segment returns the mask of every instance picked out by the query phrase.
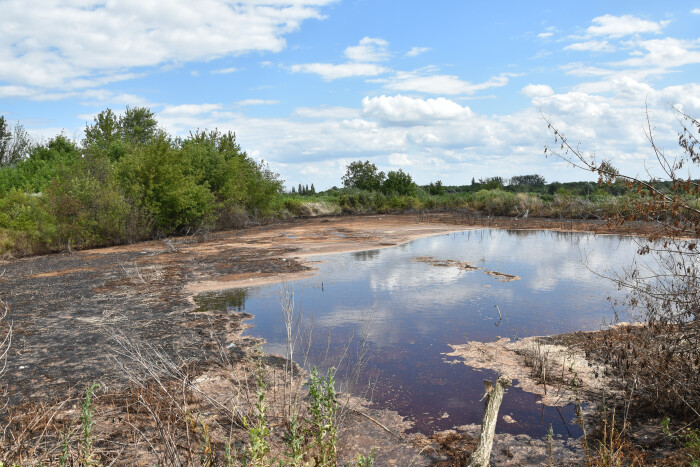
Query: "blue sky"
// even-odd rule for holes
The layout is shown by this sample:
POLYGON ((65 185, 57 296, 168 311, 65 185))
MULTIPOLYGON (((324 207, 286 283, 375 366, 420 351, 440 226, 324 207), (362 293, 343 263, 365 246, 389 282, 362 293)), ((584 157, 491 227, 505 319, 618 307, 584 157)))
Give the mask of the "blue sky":
POLYGON ((402 168, 421 184, 440 179, 447 184, 468 184, 472 178, 540 173, 552 182, 595 178, 543 155, 543 146, 553 141, 541 114, 550 119, 585 150, 613 159, 626 173, 645 175, 645 160, 652 156, 644 131, 645 105, 649 107, 658 142, 672 154, 679 126, 671 105, 700 116, 700 1, 520 2, 345 0, 150 1, 34 0, 0 0, 0 114, 23 124, 38 140, 62 133, 79 140, 86 123, 107 106, 119 112, 127 106, 150 106, 166 130, 182 136, 199 127, 236 131, 240 143, 254 158, 266 160, 290 185, 313 183, 318 189, 340 184, 345 166, 354 159, 370 160, 386 171, 402 168))

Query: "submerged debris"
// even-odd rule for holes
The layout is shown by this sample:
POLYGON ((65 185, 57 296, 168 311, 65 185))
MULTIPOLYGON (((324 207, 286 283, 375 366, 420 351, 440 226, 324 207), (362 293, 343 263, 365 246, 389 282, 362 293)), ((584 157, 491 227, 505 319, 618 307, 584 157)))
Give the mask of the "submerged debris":
MULTIPOLYGON (((458 268, 465 271, 482 270, 483 268, 469 264, 470 263, 452 259, 438 259, 431 256, 421 256, 412 258, 412 261, 417 262, 425 263, 435 267, 452 268, 450 267, 458 268)), ((507 282, 519 280, 522 278, 520 276, 494 271, 484 270, 483 273, 490 275, 503 282, 507 282)))
POLYGON ((435 267, 445 267, 443 268, 453 267, 458 268, 465 271, 478 270, 483 268, 475 266, 469 264, 469 263, 451 259, 443 260, 437 259, 433 257, 429 256, 420 256, 412 259, 412 261, 417 262, 425 263, 435 267))
POLYGON ((487 270, 483 273, 490 275, 503 282, 509 282, 518 280, 522 279, 519 276, 495 271, 489 271, 487 270))

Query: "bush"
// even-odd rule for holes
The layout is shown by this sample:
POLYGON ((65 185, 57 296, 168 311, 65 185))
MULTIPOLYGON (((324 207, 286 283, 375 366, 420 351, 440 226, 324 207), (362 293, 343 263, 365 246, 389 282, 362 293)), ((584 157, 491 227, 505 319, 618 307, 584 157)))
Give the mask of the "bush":
POLYGON ((147 217, 153 219, 156 234, 167 235, 195 230, 203 224, 212 221, 211 216, 215 206, 215 199, 202 175, 202 171, 192 166, 192 159, 183 157, 170 144, 163 136, 151 144, 138 147, 120 161, 118 171, 121 184, 129 201, 147 217))
POLYGON ((56 235, 56 224, 46 209, 44 200, 39 196, 27 194, 14 188, 4 198, 0 198, 0 227, 2 231, 0 243, 0 254, 11 250, 23 254, 34 254, 46 250, 52 243, 56 235))
POLYGON ((126 240, 126 224, 131 208, 123 197, 113 170, 107 158, 87 158, 79 161, 71 166, 65 168, 53 181, 46 190, 46 203, 57 227, 57 242, 60 247, 66 246, 84 248, 121 243, 126 240))

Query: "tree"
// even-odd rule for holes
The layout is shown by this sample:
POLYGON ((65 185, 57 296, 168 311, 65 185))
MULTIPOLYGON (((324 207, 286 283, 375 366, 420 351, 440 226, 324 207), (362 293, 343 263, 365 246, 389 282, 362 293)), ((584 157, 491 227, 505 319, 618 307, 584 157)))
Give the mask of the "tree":
POLYGON ((510 179, 509 185, 514 186, 524 186, 543 187, 546 183, 545 178, 540 175, 534 174, 532 175, 527 175, 515 176, 510 179))
POLYGON ((4 116, 0 116, 0 167, 13 165, 27 157, 32 148, 32 143, 27 132, 21 124, 18 123, 11 129, 8 123, 4 116))
POLYGON ((638 240, 640 260, 623 274, 610 278, 628 293, 623 305, 646 321, 648 325, 635 333, 645 332, 644 336, 611 356, 624 380, 636 388, 635 393, 659 410, 687 414, 700 419, 696 408, 700 406, 700 290, 700 209, 698 205, 700 182, 680 174, 683 167, 700 165, 700 121, 674 108, 681 126, 678 140, 681 151, 672 156, 657 145, 648 111, 646 115, 645 131, 655 163, 654 167, 663 179, 651 172, 652 168, 645 164, 648 179, 620 172, 609 159, 586 153, 576 144, 572 144, 547 118, 543 117, 554 135, 554 146, 545 146, 545 154, 551 154, 583 170, 598 174, 598 185, 611 185, 622 181, 629 190, 627 208, 609 217, 610 222, 622 224, 635 220, 646 220, 653 229, 644 240, 638 240))
POLYGON ((119 119, 111 109, 107 108, 96 116, 92 125, 86 125, 85 132, 85 136, 82 142, 83 147, 93 147, 100 150, 106 150, 112 142, 114 142, 119 136, 119 119))
POLYGON ((379 190, 386 178, 384 172, 378 170, 375 164, 369 162, 355 161, 347 166, 345 175, 341 179, 345 187, 349 187, 372 191, 379 190))
POLYGON ((154 114, 149 108, 143 107, 135 107, 131 108, 127 105, 124 115, 120 116, 119 121, 119 133, 122 139, 133 144, 145 144, 152 140, 157 134, 157 121, 154 114))
POLYGON ((442 183, 439 179, 436 183, 431 182, 428 186, 428 192, 430 195, 434 195, 438 196, 444 194, 444 188, 442 183))
POLYGON ((312 182, 310 190, 310 194, 316 194, 316 191, 313 183, 312 182))
POLYGON ((415 185, 412 180, 412 177, 401 169, 397 171, 392 171, 388 172, 387 177, 382 186, 382 191, 388 194, 395 193, 401 195, 410 195, 415 193, 415 185))

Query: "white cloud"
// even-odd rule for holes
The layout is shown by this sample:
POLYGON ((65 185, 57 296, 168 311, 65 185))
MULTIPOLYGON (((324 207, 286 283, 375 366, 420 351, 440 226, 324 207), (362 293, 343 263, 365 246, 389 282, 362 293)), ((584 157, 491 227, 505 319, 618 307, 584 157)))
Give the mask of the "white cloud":
POLYGON ((444 98, 430 99, 420 99, 399 95, 393 96, 365 97, 362 101, 362 111, 363 115, 386 122, 410 124, 426 124, 434 121, 456 119, 471 116, 472 112, 468 107, 463 107, 452 101, 444 98))
POLYGON ((549 85, 539 84, 529 84, 521 89, 521 93, 529 97, 545 97, 553 95, 554 93, 553 89, 549 85))
POLYGON ((696 8, 692 10, 691 11, 692 14, 696 14, 700 15, 700 8, 696 8))
POLYGON ((390 71, 386 68, 373 63, 348 63, 342 64, 318 63, 311 63, 309 64, 300 64, 291 66, 291 71, 295 73, 301 72, 318 74, 322 78, 329 81, 342 78, 365 76, 376 76, 390 71))
POLYGON ((9 85, 0 86, 0 98, 13 97, 28 97, 34 94, 33 90, 25 86, 9 85))
POLYGON ((425 47, 412 47, 405 55, 409 57, 411 57, 419 55, 428 51, 432 49, 425 47))
POLYGON ((592 21, 594 25, 589 27, 586 31, 589 35, 598 36, 602 35, 613 37, 621 37, 626 35, 646 33, 660 33, 663 27, 667 25, 668 21, 655 22, 641 19, 632 15, 615 16, 607 14, 602 16, 594 18, 592 21))
POLYGON ((580 90, 557 94, 541 83, 525 86, 521 92, 533 99, 529 108, 506 115, 479 114, 447 98, 421 99, 402 95, 367 97, 356 107, 298 107, 289 118, 257 118, 241 113, 228 112, 213 103, 211 113, 179 112, 180 116, 158 117, 167 129, 185 134, 192 128, 215 128, 236 131, 241 144, 250 153, 262 156, 292 184, 309 182, 300 173, 311 165, 319 170, 313 180, 319 189, 339 184, 345 165, 355 159, 369 159, 385 171, 404 166, 419 184, 440 179, 447 184, 465 184, 471 178, 497 175, 507 177, 524 173, 540 173, 550 180, 584 179, 587 175, 541 154, 543 145, 552 142, 552 137, 540 115, 540 110, 548 117, 575 143, 581 141, 583 150, 613 157, 623 172, 634 173, 643 169, 643 158, 649 154, 648 144, 641 129, 644 119, 644 104, 648 101, 658 135, 658 142, 671 150, 677 143, 677 123, 667 104, 683 103, 684 109, 693 114, 700 113, 700 85, 692 84, 657 89, 628 75, 611 80, 606 95, 597 95, 580 90))
POLYGON ((211 71, 212 74, 227 74, 234 73, 238 71, 240 71, 235 67, 228 67, 230 68, 226 68, 214 70, 211 71))
POLYGON ((323 106, 321 107, 299 107, 294 110, 293 115, 305 118, 328 119, 354 119, 360 117, 360 111, 356 108, 337 106, 323 106))
POLYGON ((388 47, 388 42, 383 39, 364 37, 357 46, 351 46, 346 48, 344 54, 350 61, 346 63, 339 64, 325 63, 318 63, 296 64, 291 66, 290 69, 293 73, 311 73, 319 75, 323 79, 329 81, 343 78, 376 76, 389 72, 388 68, 379 65, 375 62, 383 61, 389 58, 388 47))
POLYGON ((241 106, 247 106, 268 105, 272 105, 280 103, 278 102, 280 101, 276 100, 252 99, 247 99, 236 102, 236 105, 241 106))
POLYGON ((692 41, 682 40, 669 37, 663 39, 659 39, 640 41, 636 43, 638 47, 646 50, 646 54, 619 62, 611 64, 620 67, 639 67, 650 68, 657 67, 661 70, 664 70, 685 65, 700 63, 700 41, 692 41))
POLYGON ((85 88, 134 77, 124 70, 191 61, 202 61, 254 51, 278 52, 285 47, 284 35, 297 29, 304 20, 322 17, 320 7, 333 0, 242 1, 204 0, 196 3, 180 0, 164 3, 153 0, 106 2, 99 0, 64 2, 56 0, 8 0, 3 2, 0 35, 0 82, 44 89, 68 90, 85 88))
POLYGON ((222 108, 222 104, 183 104, 185 105, 167 106, 165 107, 159 112, 159 116, 166 118, 193 116, 210 113, 211 112, 222 108))
POLYGON ((414 162, 410 159, 408 155, 404 153, 393 153, 388 155, 388 161, 390 165, 398 167, 405 167, 414 165, 414 162))
POLYGON ((385 84, 385 88, 395 91, 399 91, 406 92, 410 91, 434 94, 457 95, 462 94, 471 95, 478 91, 495 87, 501 87, 506 85, 513 74, 505 73, 491 78, 487 81, 482 83, 473 83, 462 80, 457 76, 453 75, 427 75, 420 71, 412 72, 399 72, 385 84))
POLYGON ((344 53, 348 59, 354 62, 377 62, 384 61, 389 58, 388 45, 388 41, 378 38, 365 37, 359 41, 359 45, 347 47, 344 53))
POLYGON ((553 36, 553 32, 543 32, 545 33, 540 33, 536 36, 539 38, 549 38, 553 36))
POLYGON ((566 50, 582 51, 597 52, 613 52, 616 50, 615 46, 611 44, 607 41, 602 41, 592 40, 590 41, 580 42, 569 45, 564 48, 566 50))

